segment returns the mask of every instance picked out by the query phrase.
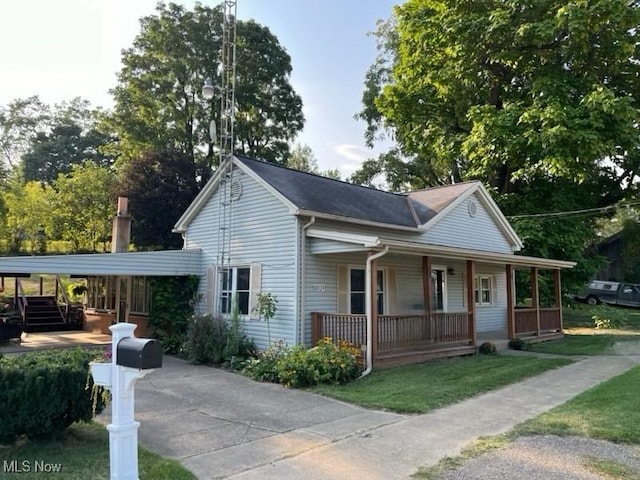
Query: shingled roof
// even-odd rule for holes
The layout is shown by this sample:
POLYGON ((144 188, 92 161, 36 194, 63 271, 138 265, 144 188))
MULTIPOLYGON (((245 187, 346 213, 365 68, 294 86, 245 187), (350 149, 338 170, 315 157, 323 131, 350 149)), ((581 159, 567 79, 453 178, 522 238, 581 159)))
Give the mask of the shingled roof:
POLYGON ((385 224, 412 227, 417 227, 426 223, 433 218, 444 208, 477 182, 468 182, 450 186, 432 188, 406 194, 398 194, 336 180, 236 155, 237 159, 280 193, 298 208, 309 211, 385 224))
MULTIPOLYGON (((235 154, 232 160, 241 167, 249 170, 258 179, 264 182, 277 192, 294 207, 303 213, 323 215, 355 221, 368 222, 400 228, 417 228, 429 222, 461 196, 480 187, 480 182, 469 182, 448 186, 431 188, 414 192, 398 194, 375 189, 296 170, 235 154)), ((203 189, 177 223, 174 231, 183 231, 214 191, 217 179, 215 175, 208 185, 203 189)))

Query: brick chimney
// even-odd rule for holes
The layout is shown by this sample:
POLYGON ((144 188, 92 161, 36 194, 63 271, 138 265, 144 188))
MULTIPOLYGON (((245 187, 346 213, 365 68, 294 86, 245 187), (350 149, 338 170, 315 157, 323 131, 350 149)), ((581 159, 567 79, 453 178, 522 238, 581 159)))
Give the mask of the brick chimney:
POLYGON ((118 204, 117 215, 113 217, 112 240, 112 253, 118 253, 127 252, 129 248, 131 228, 131 219, 128 213, 128 199, 125 197, 118 197, 118 204))

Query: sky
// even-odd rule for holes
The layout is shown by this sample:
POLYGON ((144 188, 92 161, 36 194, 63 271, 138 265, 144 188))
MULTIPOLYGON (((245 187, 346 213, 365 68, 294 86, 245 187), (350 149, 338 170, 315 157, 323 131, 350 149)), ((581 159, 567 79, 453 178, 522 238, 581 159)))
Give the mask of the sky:
MULTIPOLYGON (((376 56, 375 38, 367 34, 376 29, 376 20, 388 18, 398 0, 237 0, 238 19, 252 19, 270 28, 291 57, 292 67, 291 83, 303 101, 306 122, 304 130, 296 140, 311 146, 321 169, 338 168, 344 177, 350 175, 365 159, 376 156, 386 145, 370 150, 364 144, 364 123, 353 118, 361 108, 364 75, 376 56)), ((156 0, 0 0, 0 17, 0 105, 6 105, 14 99, 37 95, 47 103, 58 103, 79 96, 88 100, 95 106, 111 107, 113 102, 107 91, 116 85, 116 74, 120 68, 121 50, 130 46, 139 31, 139 18, 155 13, 156 0)), ((202 0, 203 5, 216 6, 220 0, 202 0)), ((194 2, 185 0, 175 2, 191 7, 194 2)))

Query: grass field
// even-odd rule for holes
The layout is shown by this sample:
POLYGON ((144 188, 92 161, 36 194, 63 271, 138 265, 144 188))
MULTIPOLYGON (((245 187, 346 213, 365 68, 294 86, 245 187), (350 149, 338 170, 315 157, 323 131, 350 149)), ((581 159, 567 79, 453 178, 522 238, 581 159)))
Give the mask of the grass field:
MULTIPOLYGON (((0 446, 0 457, 4 463, 0 467, 4 470, 0 475, 1 479, 40 480, 54 479, 77 480, 109 480, 109 450, 108 433, 103 425, 96 423, 89 424, 74 424, 69 428, 61 439, 45 441, 27 441, 11 446, 0 446), (22 472, 7 473, 5 465, 13 461, 22 472), (41 465, 49 465, 49 471, 36 472, 36 461, 41 465)), ((197 478, 174 460, 163 458, 139 447, 139 479, 144 480, 191 480, 197 478)))
POLYGON ((342 386, 316 386, 311 391, 369 408, 382 409, 403 413, 424 413, 437 408, 452 404, 473 396, 541 373, 547 370, 568 364, 571 360, 560 358, 543 358, 479 355, 426 362, 426 363, 374 370, 368 377, 342 386))

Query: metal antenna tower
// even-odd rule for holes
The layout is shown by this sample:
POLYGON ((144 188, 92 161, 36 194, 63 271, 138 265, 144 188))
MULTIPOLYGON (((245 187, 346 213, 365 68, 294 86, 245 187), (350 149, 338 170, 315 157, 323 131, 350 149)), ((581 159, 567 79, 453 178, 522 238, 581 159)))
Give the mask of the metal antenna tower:
POLYGON ((219 187, 218 224, 219 228, 218 237, 218 252, 217 256, 218 274, 221 291, 214 304, 216 313, 227 313, 231 311, 232 293, 234 279, 231 267, 232 213, 233 166, 229 158, 234 152, 235 95, 236 65, 236 24, 237 4, 236 0, 223 0, 223 19, 220 74, 221 85, 220 124, 219 147, 219 168, 222 168, 219 187))

